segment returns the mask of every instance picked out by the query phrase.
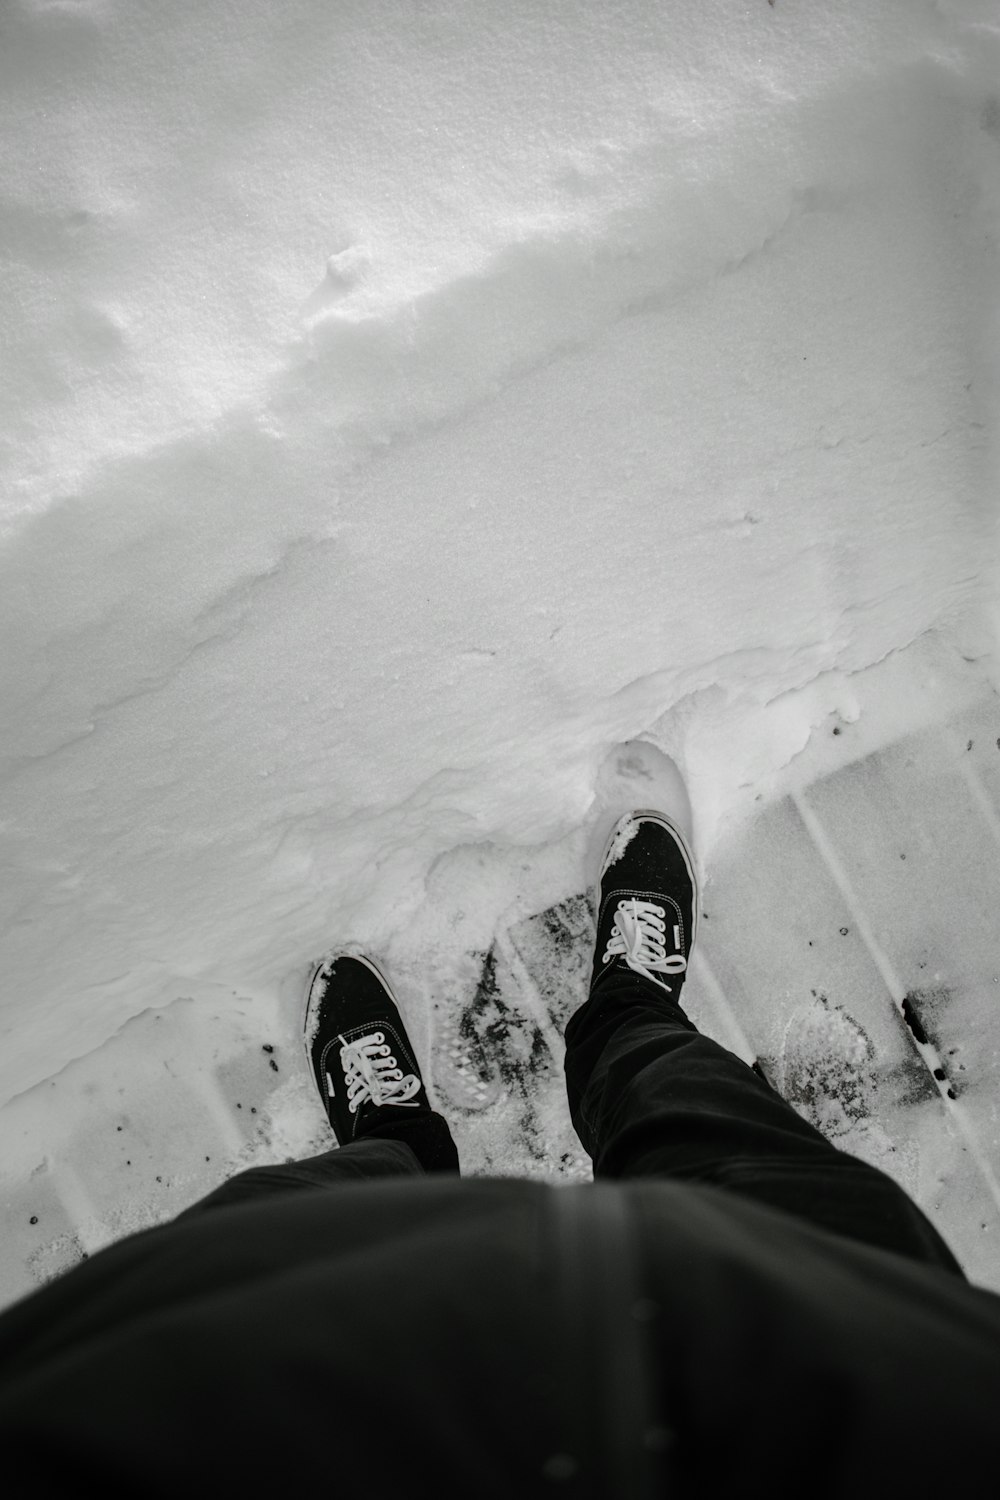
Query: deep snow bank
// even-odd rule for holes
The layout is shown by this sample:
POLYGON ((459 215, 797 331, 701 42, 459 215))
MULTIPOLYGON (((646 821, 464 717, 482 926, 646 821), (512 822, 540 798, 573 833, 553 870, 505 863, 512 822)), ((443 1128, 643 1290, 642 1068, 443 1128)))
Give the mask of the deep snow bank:
POLYGON ((3 1098, 30 1086, 149 1006, 226 989, 272 995, 287 971, 336 940, 387 942, 417 904, 434 857, 461 843, 551 842, 581 823, 608 744, 652 729, 688 772, 702 841, 774 778, 828 711, 856 712, 850 677, 992 594, 994 347, 1000 105, 994 95, 999 35, 973 7, 880 2, 855 16, 819 15, 803 4, 417 5, 23 4, 3 18, 4 241, 4 534, 0 553, 3 1098))

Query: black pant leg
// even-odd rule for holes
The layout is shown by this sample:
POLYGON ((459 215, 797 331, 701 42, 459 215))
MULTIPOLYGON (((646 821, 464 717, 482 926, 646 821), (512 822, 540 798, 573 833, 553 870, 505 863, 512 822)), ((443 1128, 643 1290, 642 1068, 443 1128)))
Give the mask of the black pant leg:
POLYGON ((303 1160, 251 1168, 235 1175, 176 1217, 181 1219, 208 1209, 240 1203, 272 1194, 356 1182, 361 1179, 405 1175, 420 1175, 424 1169, 412 1148, 402 1141, 365 1138, 303 1160))
POLYGON ((374 1111, 359 1132, 358 1140, 374 1140, 403 1142, 410 1147, 425 1172, 432 1173, 442 1172, 460 1174, 458 1153, 447 1120, 436 1111, 412 1110, 404 1106, 386 1105, 374 1111))
POLYGON ((572 1016, 566 1030, 566 1078, 570 1110, 575 1128, 599 1178, 662 1177, 702 1181, 731 1190, 803 1218, 827 1230, 961 1274, 961 1268, 940 1236, 902 1188, 884 1173, 837 1148, 803 1118, 746 1063, 697 1031, 678 1003, 641 975, 613 971, 599 980, 586 1004, 572 1016))
POLYGON ((385 1106, 372 1114, 355 1141, 303 1160, 248 1169, 235 1175, 177 1217, 271 1193, 379 1177, 437 1172, 459 1172, 458 1154, 446 1120, 440 1114, 423 1109, 411 1111, 400 1106, 385 1106))

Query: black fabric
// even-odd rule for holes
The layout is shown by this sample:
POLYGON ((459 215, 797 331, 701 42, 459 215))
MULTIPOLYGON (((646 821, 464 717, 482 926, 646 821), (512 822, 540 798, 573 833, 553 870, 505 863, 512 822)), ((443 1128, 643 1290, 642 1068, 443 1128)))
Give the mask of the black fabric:
POLYGON ((715 1494, 848 1496, 929 1495, 993 1461, 1000 1386, 1000 1298, 968 1284, 943 1240, 890 1178, 836 1151, 740 1061, 706 1039, 644 979, 610 974, 567 1026, 567 1087, 572 1118, 595 1164, 596 1183, 572 1187, 424 1170, 402 1122, 311 1161, 243 1173, 174 1221, 107 1249, 0 1316, 0 1440, 10 1492, 45 1497, 94 1490, 105 1496, 304 1493, 308 1483, 353 1494, 646 1496, 715 1494))
POLYGON ((896 1183, 880 1171, 839 1150, 784 1101, 752 1067, 698 1032, 679 1004, 652 983, 617 966, 594 986, 590 1001, 570 1019, 566 1032, 566 1071, 569 1106, 575 1128, 594 1163, 595 1178, 667 1177, 724 1187, 764 1205, 790 1212, 822 1228, 962 1274, 959 1264, 932 1225, 896 1183))
POLYGON ((432 1110, 411 1111, 399 1106, 384 1106, 372 1112, 355 1141, 342 1148, 336 1147, 315 1157, 288 1163, 249 1169, 228 1180, 178 1217, 183 1218, 201 1212, 205 1209, 268 1196, 275 1191, 406 1174, 459 1173, 459 1157, 446 1119, 432 1110))

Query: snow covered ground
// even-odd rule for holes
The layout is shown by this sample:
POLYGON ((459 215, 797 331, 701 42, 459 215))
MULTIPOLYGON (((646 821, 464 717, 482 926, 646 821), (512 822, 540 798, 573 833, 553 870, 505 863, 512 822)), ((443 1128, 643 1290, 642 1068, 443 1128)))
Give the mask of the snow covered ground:
POLYGON ((617 746, 641 736, 671 754, 687 780, 708 911, 690 1003, 706 1030, 756 1056, 796 1104, 907 1183, 982 1283, 1000 1288, 998 1085, 1000 730, 996 545, 1000 26, 987 0, 876 0, 847 14, 800 2, 443 0, 229 6, 221 0, 13 0, 0 17, 0 288, 5 349, 0 375, 0 1165, 6 1213, 0 1294, 7 1298, 114 1235, 177 1210, 238 1165, 318 1149, 328 1139, 297 1050, 303 986, 315 956, 347 942, 386 961, 468 1170, 586 1175, 558 1084, 559 1028, 577 993, 587 934, 583 865, 601 771, 617 746))

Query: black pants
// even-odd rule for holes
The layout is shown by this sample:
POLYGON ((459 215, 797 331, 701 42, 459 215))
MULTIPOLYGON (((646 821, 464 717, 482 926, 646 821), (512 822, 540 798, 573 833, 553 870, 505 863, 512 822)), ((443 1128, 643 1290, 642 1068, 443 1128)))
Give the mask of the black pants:
MULTIPOLYGON (((595 1178, 666 1178, 706 1182, 794 1215, 828 1231, 962 1275, 961 1268, 938 1233, 900 1186, 879 1170, 839 1150, 783 1100, 752 1067, 698 1032, 680 1007, 656 985, 635 974, 613 970, 603 977, 567 1025, 565 1068, 569 1106, 574 1126, 593 1163, 595 1178)), ((354 1143, 296 1163, 250 1169, 234 1177, 186 1211, 186 1215, 264 1194, 364 1178, 459 1170, 457 1153, 447 1122, 440 1114, 386 1108, 354 1143)))

